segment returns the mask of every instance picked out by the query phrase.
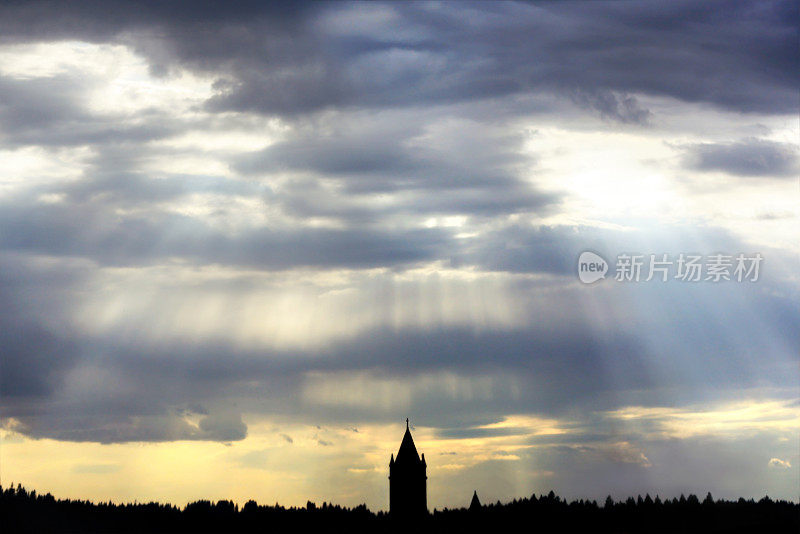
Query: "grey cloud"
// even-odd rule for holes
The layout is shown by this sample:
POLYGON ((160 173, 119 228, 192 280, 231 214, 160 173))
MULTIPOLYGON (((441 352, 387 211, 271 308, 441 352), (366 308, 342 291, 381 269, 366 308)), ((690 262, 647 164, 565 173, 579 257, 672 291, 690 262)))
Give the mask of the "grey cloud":
POLYGON ((207 409, 203 406, 199 404, 193 404, 185 408, 180 408, 175 412, 181 415, 189 415, 193 414, 208 415, 209 413, 207 409))
MULTIPOLYGON (((26 435, 70 440, 107 442, 194 439, 230 441, 244 437, 246 430, 239 413, 290 415, 297 420, 383 422, 403 415, 376 403, 364 406, 315 404, 301 395, 306 373, 357 373, 367 370, 377 379, 393 379, 413 386, 426 376, 430 387, 420 390, 402 412, 419 414, 417 424, 441 428, 442 436, 461 437, 497 433, 476 428, 509 413, 537 413, 555 416, 588 410, 611 410, 628 405, 657 405, 665 403, 691 403, 708 398, 738 400, 740 389, 769 384, 777 390, 793 387, 794 375, 784 369, 775 354, 764 351, 764 337, 757 336, 742 344, 736 339, 720 344, 724 334, 715 329, 713 317, 694 325, 701 338, 690 332, 685 335, 709 341, 678 357, 670 343, 657 349, 648 345, 648 334, 604 333, 601 340, 587 333, 592 329, 578 321, 561 331, 533 326, 510 332, 478 332, 465 328, 441 328, 434 332, 374 330, 314 351, 243 350, 232 344, 170 345, 118 340, 84 340, 103 352, 103 359, 83 359, 68 370, 93 379, 79 393, 62 387, 38 392, 21 403, 5 396, 1 416, 18 418, 26 435), (211 406, 197 428, 188 424, 182 415, 169 415, 169 406, 192 405, 199 400, 211 406), (459 396, 448 395, 447 388, 435 387, 435 378, 440 372, 455 373, 467 382, 459 396), (685 358, 703 371, 691 376, 669 370, 683 368, 685 358), (217 406, 236 398, 236 413, 217 406), (112 390, 106 390, 101 377, 111 377, 112 390), (760 350, 759 362, 750 361, 749 355, 760 350), (469 379, 479 380, 471 387, 469 379)), ((660 319, 666 329, 684 327, 670 312, 680 309, 686 324, 697 322, 702 313, 692 311, 691 303, 714 301, 687 295, 687 299, 661 310, 660 319)), ((800 310, 794 309, 790 318, 773 304, 757 304, 762 311, 770 306, 789 323, 800 316, 800 310)), ((540 445, 561 443, 544 437, 533 442, 540 445)), ((596 421, 593 429, 608 427, 608 422, 596 421)), ((66 369, 58 377, 57 384, 64 384, 66 369)))
POLYGON ((544 227, 527 227, 516 225, 512 225, 486 232, 477 238, 466 243, 453 258, 453 266, 480 265, 484 269, 492 271, 531 272, 538 272, 560 274, 571 274, 574 270, 574 264, 581 247, 591 248, 593 230, 582 228, 573 229, 544 227))
POLYGON ((76 363, 80 356, 79 347, 75 340, 57 334, 34 322, 24 322, 4 317, 0 322, 0 345, 3 349, 0 353, 0 396, 7 399, 18 397, 25 398, 46 396, 51 394, 57 386, 64 373, 68 372, 76 363))
POLYGON ((210 427, 197 429, 178 417, 163 415, 116 416, 110 415, 75 415, 59 412, 44 415, 24 416, 18 418, 22 423, 22 427, 14 427, 14 430, 33 438, 47 438, 63 441, 113 443, 137 441, 150 442, 186 440, 229 441, 242 440, 246 434, 246 428, 241 428, 235 424, 228 426, 213 422, 210 427))
POLYGON ((439 439, 454 439, 477 438, 512 436, 524 435, 529 433, 529 429, 523 428, 506 427, 498 428, 474 428, 438 428, 436 434, 439 439))
POLYGON ((237 413, 228 412, 226 413, 212 413, 200 419, 199 426, 199 439, 218 441, 235 441, 244 439, 247 434, 247 428, 242 419, 241 414, 237 413))
MULTIPOLYGON (((315 55, 317 68, 308 69, 308 75, 292 81, 303 95, 307 86, 324 79, 330 89, 326 95, 315 94, 307 102, 310 109, 346 105, 386 106, 465 101, 506 96, 539 90, 587 95, 583 100, 606 116, 626 122, 642 122, 649 113, 624 94, 641 93, 669 96, 691 102, 708 102, 732 110, 788 113, 796 109, 796 83, 786 74, 797 67, 798 56, 791 37, 798 18, 788 3, 769 3, 761 9, 738 3, 699 8, 694 3, 678 3, 669 7, 653 2, 634 5, 596 5, 587 9, 555 4, 477 4, 457 13, 448 6, 415 5, 411 6, 382 5, 408 26, 416 26, 421 37, 407 43, 384 37, 377 28, 369 35, 356 39, 340 34, 327 35, 326 48, 338 52, 327 56, 315 55), (325 72, 340 74, 343 79, 319 78, 325 72)), ((240 83, 216 99, 216 105, 241 110, 273 112, 300 111, 275 98, 285 92, 257 91, 276 87, 273 82, 240 75, 240 83)), ((326 12, 322 11, 318 25, 324 33, 326 12)))
MULTIPOLYGON (((385 206, 372 195, 344 194, 334 193, 321 187, 315 181, 299 180, 288 184, 280 191, 269 197, 271 201, 278 202, 289 215, 301 218, 323 217, 332 219, 349 226, 378 226, 397 221, 413 219, 443 216, 463 216, 470 222, 517 213, 535 213, 543 216, 557 210, 560 199, 559 195, 539 192, 526 185, 515 183, 504 185, 503 180, 499 179, 497 185, 453 187, 450 191, 431 191, 422 186, 418 189, 412 188, 402 192, 396 201, 391 201, 385 206)), ((449 254, 450 249, 442 249, 443 254, 449 254)), ((457 242, 451 241, 453 247, 457 242)))
MULTIPOLYGON (((114 330, 99 338, 67 332, 50 332, 37 322, 57 323, 70 304, 61 302, 60 293, 70 294, 83 284, 81 276, 66 276, 59 263, 41 272, 13 262, 3 262, 3 309, 11 314, 0 325, 9 350, 3 352, 3 417, 19 417, 32 436, 104 441, 175 439, 234 440, 246 430, 238 415, 221 415, 215 399, 240 399, 240 412, 277 413, 308 419, 382 421, 392 415, 380 406, 319 405, 306 403, 301 394, 307 373, 372 373, 374 377, 417 383, 421 377, 453 372, 467 380, 465 396, 445 396, 436 388, 421 390, 406 410, 424 415, 420 423, 445 428, 469 428, 493 422, 502 414, 534 411, 553 415, 590 404, 595 409, 613 409, 622 405, 697 401, 707 395, 720 399, 729 391, 768 384, 777 389, 792 387, 796 376, 774 339, 790 347, 800 344, 796 325, 800 312, 792 297, 772 291, 782 272, 765 273, 758 285, 694 285, 642 284, 587 288, 573 283, 573 265, 528 260, 526 255, 513 271, 563 274, 543 281, 516 280, 510 288, 520 302, 529 302, 516 328, 480 331, 468 326, 438 326, 430 329, 376 327, 317 349, 245 350, 231 343, 142 342, 114 330), (597 334, 597 321, 609 313, 620 318, 613 330, 597 334), (189 412, 208 416, 196 429, 184 421, 185 413, 172 407, 190 407, 189 412), (629 324, 624 319, 633 302, 642 303, 647 312, 629 324), (584 313, 587 291, 592 291, 597 317, 584 313), (476 389, 469 384, 470 378, 489 377, 476 389), (75 378, 81 378, 80 396, 75 396, 75 378), (15 317, 29 317, 23 329, 15 317), (562 317, 557 329, 549 317, 562 317), (49 272, 60 273, 64 278, 51 279, 49 272), (754 336, 753 324, 761 325, 754 336)), ((594 231, 584 235, 569 227, 532 230, 539 241, 527 244, 544 258, 573 257, 568 251, 587 242, 644 250, 691 250, 697 242, 664 240, 649 232, 645 242, 628 232, 617 235, 594 231)), ((368 293, 392 310, 396 292, 410 289, 374 283, 368 293)), ((742 246, 711 229, 698 242, 713 242, 737 251, 742 246)), ((532 239, 522 228, 510 227, 511 236, 532 239)), ((249 285, 238 282, 227 289, 248 292, 249 285)), ((781 259, 768 255, 777 267, 781 259)))
POLYGON ((225 94, 209 104, 211 108, 251 107, 255 104, 285 113, 328 105, 336 95, 335 73, 323 59, 323 49, 309 31, 309 19, 315 11, 302 1, 284 5, 256 2, 242 2, 234 6, 200 5, 190 2, 163 3, 146 1, 133 4, 122 2, 96 2, 91 0, 66 6, 45 1, 28 4, 12 2, 4 5, 0 14, 0 32, 5 43, 77 39, 98 43, 109 42, 126 44, 148 58, 151 73, 166 77, 177 67, 187 67, 196 71, 218 74, 217 88, 225 94))
MULTIPOLYGON (((243 435, 244 428, 236 414, 219 420, 213 409, 200 423, 200 429, 189 426, 181 415, 166 415, 167 407, 195 402, 199 399, 213 404, 215 398, 239 398, 242 409, 259 413, 285 413, 297 418, 336 420, 358 417, 362 420, 384 421, 388 414, 370 407, 324 407, 303 402, 300 392, 306 371, 354 371, 372 369, 387 377, 396 377, 414 382, 419 373, 433 373, 458 367, 464 377, 511 372, 529 384, 518 398, 508 394, 505 380, 495 380, 491 397, 480 396, 473 399, 443 397, 432 390, 416 398, 408 410, 425 415, 421 423, 450 427, 463 416, 470 425, 489 423, 485 417, 522 409, 555 410, 591 398, 597 407, 599 393, 610 386, 597 376, 599 362, 619 349, 593 346, 587 341, 577 344, 559 336, 545 341, 545 333, 521 332, 510 337, 449 329, 435 335, 421 335, 412 331, 364 333, 363 338, 339 344, 333 351, 324 350, 313 359, 292 357, 291 353, 245 353, 233 346, 181 347, 177 352, 167 347, 106 346, 103 361, 82 360, 68 370, 95 379, 77 396, 62 387, 38 392, 23 404, 4 396, 3 417, 18 417, 26 435, 78 441, 141 441, 183 439, 208 439, 229 441, 243 435), (99 381, 104 377, 113 377, 122 384, 108 392, 99 381), (550 376, 547 382, 538 377, 546 370, 550 376)), ((644 385, 628 364, 628 378, 616 377, 617 388, 644 385)), ((65 383, 67 369, 57 376, 57 384, 65 383)))
POLYGON ((286 115, 292 115, 332 107, 346 101, 346 91, 338 80, 338 76, 334 68, 320 63, 312 63, 302 66, 287 65, 278 73, 259 71, 238 72, 234 75, 236 79, 214 84, 219 93, 208 101, 207 109, 214 112, 223 112, 233 110, 241 112, 257 112, 286 115))
MULTIPOLYGON (((616 433, 617 428, 609 424, 597 424, 594 417, 590 415, 575 428, 570 428, 571 432, 560 434, 542 434, 534 435, 528 438, 527 443, 531 445, 539 447, 544 446, 583 445, 609 441, 620 438, 616 433)), ((630 436, 629 439, 633 439, 637 436, 630 436)))
POLYGON ((612 119, 624 123, 631 123, 643 125, 647 125, 652 115, 649 110, 642 108, 635 97, 623 94, 616 94, 610 91, 596 91, 576 90, 571 93, 571 98, 578 104, 584 107, 594 109, 599 112, 602 117, 612 119))
POLYGON ((265 173, 288 170, 295 171, 312 171, 325 175, 343 176, 368 174, 394 175, 399 172, 406 175, 421 170, 421 162, 415 160, 414 155, 403 149, 402 144, 409 136, 421 132, 400 132, 390 126, 385 128, 365 127, 361 131, 349 133, 337 132, 324 136, 315 133, 308 136, 279 142, 262 151, 242 157, 236 166, 237 170, 246 174, 265 173))
POLYGON ((0 106, 0 120, 3 128, 17 135, 30 131, 40 134, 51 127, 55 123, 75 120, 80 118, 80 99, 88 88, 86 83, 78 78, 63 75, 42 80, 14 80, 0 77, 0 93, 3 97, 0 106))
POLYGON ((167 137, 178 131, 176 121, 167 122, 164 117, 152 110, 140 113, 133 117, 118 114, 100 115, 89 112, 85 106, 86 95, 92 87, 89 82, 78 76, 62 74, 47 78, 19 79, 0 78, 0 138, 6 146, 36 145, 50 147, 92 145, 137 144, 167 137))
POLYGON ((722 249, 730 254, 749 251, 749 247, 726 230, 714 227, 698 229, 688 226, 655 226, 627 231, 612 230, 588 226, 562 226, 509 224, 494 226, 472 239, 463 242, 451 258, 453 266, 475 266, 488 271, 503 271, 515 273, 547 273, 574 276, 578 257, 584 251, 594 251, 613 264, 618 254, 667 254, 675 258, 681 253, 711 254, 722 249))
POLYGON ((83 268, 65 263, 58 268, 38 265, 30 261, 5 255, 0 258, 0 344, 3 348, 0 352, 0 399, 24 402, 29 399, 42 398, 52 395, 59 386, 63 378, 79 361, 84 353, 80 337, 63 328, 59 321, 47 321, 42 318, 59 314, 69 305, 68 288, 85 281, 83 268))
POLYGON ((9 250, 82 257, 112 265, 145 264, 175 257, 197 262, 255 266, 265 269, 286 269, 296 266, 340 266, 355 267, 396 266, 449 258, 460 245, 453 237, 454 229, 393 227, 395 221, 434 215, 458 215, 476 218, 523 212, 547 213, 556 207, 558 196, 537 191, 522 178, 533 162, 520 154, 525 132, 509 132, 498 126, 485 127, 444 114, 440 123, 430 118, 418 122, 408 117, 403 124, 391 124, 397 115, 344 117, 330 126, 335 132, 322 136, 303 132, 239 162, 241 170, 268 174, 284 170, 314 175, 289 178, 277 187, 267 181, 242 181, 209 176, 154 176, 139 169, 145 159, 154 156, 152 147, 131 152, 130 148, 107 146, 90 160, 83 179, 60 186, 34 187, 0 206, 0 244, 9 250), (171 213, 159 205, 195 193, 213 193, 221 195, 261 195, 265 203, 294 219, 331 218, 341 223, 342 229, 282 227, 249 228, 231 236, 197 218, 171 213), (42 204, 36 198, 45 193, 64 196, 59 204, 42 204), (375 197, 384 193, 393 195, 387 203, 375 197))
POLYGON ((525 179, 536 167, 536 160, 523 149, 527 134, 519 128, 503 124, 483 123, 453 115, 450 110, 428 111, 415 110, 400 114, 391 112, 343 114, 330 121, 323 121, 313 133, 303 129, 264 150, 239 157, 234 163, 236 169, 245 174, 268 177, 274 173, 291 173, 292 178, 267 196, 267 201, 281 205, 289 215, 300 217, 327 217, 337 219, 347 224, 364 224, 406 216, 457 215, 484 217, 523 212, 547 213, 557 208, 558 195, 539 191, 525 179))
MULTIPOLYGON (((28 42, 49 39, 62 40, 79 35, 91 42, 106 40, 126 29, 137 29, 178 25, 187 28, 198 28, 210 21, 239 25, 249 22, 266 19, 283 24, 288 32, 301 20, 301 14, 307 10, 307 3, 299 2, 283 5, 249 1, 239 2, 234 6, 222 6, 211 2, 205 3, 201 6, 194 2, 171 2, 167 4, 157 1, 145 0, 132 4, 125 2, 105 2, 98 0, 87 0, 71 4, 68 9, 58 10, 60 3, 49 0, 32 2, 5 2, 4 9, 9 18, 2 18, 3 37, 6 42, 28 42)), ((207 45, 203 49, 185 50, 185 54, 209 55, 220 54, 213 46, 207 45)))
POLYGON ((232 236, 210 227, 205 223, 190 217, 160 212, 120 218, 104 205, 87 206, 82 211, 77 208, 57 205, 6 205, 0 206, 0 244, 4 249, 58 255, 86 257, 104 264, 119 265, 140 265, 180 257, 204 264, 225 264, 255 266, 269 270, 280 270, 301 266, 330 267, 334 266, 358 268, 408 264, 435 259, 449 242, 449 232, 438 229, 380 230, 344 230, 319 228, 297 229, 283 229, 257 228, 232 236))
MULTIPOLYGON (((60 147, 91 146, 81 179, 7 194, 0 206, 0 413, 5 425, 33 438, 102 442, 245 439, 249 417, 284 417, 300 423, 363 424, 412 419, 446 438, 519 434, 521 429, 480 429, 510 414, 533 414, 575 421, 568 434, 531 436, 521 458, 566 495, 638 491, 657 478, 662 492, 705 491, 694 473, 746 494, 785 472, 768 468, 770 460, 796 454, 796 440, 718 442, 708 438, 676 443, 641 439, 656 429, 653 422, 626 427, 592 412, 634 405, 650 406, 739 401, 745 393, 796 397, 800 312, 797 295, 780 266, 797 263, 784 252, 767 250, 764 277, 753 286, 652 284, 580 286, 574 277, 577 254, 589 248, 611 260, 616 253, 753 252, 746 244, 713 227, 659 227, 626 220, 626 232, 587 227, 530 225, 525 222, 559 209, 560 195, 536 189, 536 141, 523 128, 537 128, 537 112, 595 113, 627 132, 659 121, 646 107, 654 95, 742 113, 797 114, 798 14, 793 2, 721 3, 514 3, 237 4, 73 2, 19 2, 0 5, 0 44, 66 40, 124 44, 145 58, 153 75, 168 78, 184 68, 214 78, 214 95, 189 120, 166 111, 98 114, 86 106, 94 81, 73 75, 0 80, 0 130, 5 149, 36 145, 56 155, 60 147), (366 296, 353 302, 382 317, 375 325, 301 348, 247 347, 231 339, 142 336, 133 310, 120 327, 83 331, 84 299, 104 300, 99 284, 116 280, 113 267, 159 266, 167 272, 174 263, 186 267, 228 265, 225 279, 157 284, 159 303, 220 290, 233 301, 256 291, 274 274, 259 272, 260 282, 243 271, 283 270, 280 283, 302 285, 294 268, 376 270, 353 274, 347 289, 366 296), (472 319, 404 325, 392 321, 398 308, 440 301, 436 282, 406 283, 400 269, 435 263, 501 281, 511 297, 498 303, 480 293, 472 319), (181 133, 226 131, 267 122, 247 114, 281 115, 281 137, 268 148, 248 154, 212 150, 201 155, 232 165, 234 178, 146 171, 173 156, 201 154, 151 143, 181 133), (280 222, 228 231, 214 224, 218 219, 177 215, 168 204, 197 193, 261 200, 280 222), (328 380, 363 376, 365 403, 307 395, 313 377, 328 380), (507 325, 482 324, 480 311, 512 303, 507 325), (404 402, 370 403, 384 384, 410 394, 404 402), (465 226, 424 228, 421 223, 438 216, 461 215, 465 226)), ((791 176, 797 172, 796 146, 759 139, 683 146, 685 168, 747 176, 791 176)), ((453 476, 452 481, 471 486, 488 479, 512 488, 517 474, 541 481, 515 461, 495 461, 453 476)), ((269 450, 240 457, 241 465, 269 468, 269 450)), ((321 430, 310 441, 324 447, 337 439, 321 430)), ((98 472, 106 467, 86 464, 75 471, 98 472)), ((283 448, 294 438, 278 433, 283 448)), ((787 495, 797 486, 788 476, 787 495)))
POLYGON ((129 144, 97 147, 97 154, 85 159, 86 168, 81 179, 57 186, 31 188, 27 194, 27 202, 37 195, 47 193, 65 196, 66 209, 87 209, 98 213, 121 207, 147 208, 198 193, 210 193, 225 196, 256 196, 262 192, 264 187, 220 176, 201 174, 186 175, 142 170, 142 166, 149 160, 183 155, 180 151, 157 149, 129 144))
POLYGON ((789 177, 796 178, 800 169, 798 165, 798 148, 796 144, 784 143, 754 138, 749 138, 737 142, 716 144, 710 143, 689 145, 685 148, 684 165, 691 169, 702 171, 719 171, 738 176, 775 177, 789 177))
MULTIPOLYGON (((92 41, 127 41, 148 57, 154 72, 167 72, 175 64, 218 75, 220 93, 209 103, 212 109, 294 114, 334 107, 426 104, 503 97, 537 90, 586 92, 600 95, 641 93, 668 96, 691 102, 705 102, 738 112, 793 113, 796 109, 796 81, 791 73, 797 71, 798 57, 795 38, 798 17, 791 1, 757 3, 729 2, 699 5, 689 2, 584 5, 541 3, 471 4, 467 6, 428 4, 302 4, 295 8, 248 4, 225 11, 210 5, 177 4, 167 8, 154 3, 109 5, 86 2, 51 9, 48 3, 5 5, 0 32, 7 42, 60 38, 82 38, 92 41), (371 26, 357 21, 367 8, 391 13, 391 25, 376 18, 371 26), (342 18, 355 21, 343 32, 342 18)), ((623 97, 612 103, 604 97, 594 103, 610 117, 638 121, 644 112, 623 97)))

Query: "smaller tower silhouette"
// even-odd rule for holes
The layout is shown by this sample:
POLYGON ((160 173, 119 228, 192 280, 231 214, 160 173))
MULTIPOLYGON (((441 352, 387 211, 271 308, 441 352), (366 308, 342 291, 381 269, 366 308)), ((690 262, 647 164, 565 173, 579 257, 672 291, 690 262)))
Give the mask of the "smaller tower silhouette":
POLYGON ((407 417, 406 421, 407 425, 396 459, 393 454, 390 458, 389 470, 390 490, 390 514, 396 518, 408 518, 427 514, 426 479, 426 464, 424 453, 420 457, 416 449, 409 427, 409 421, 407 417))
POLYGON ((472 512, 481 510, 482 506, 479 499, 477 495, 477 491, 475 490, 472 497, 471 502, 469 506, 469 511, 473 511, 472 512))

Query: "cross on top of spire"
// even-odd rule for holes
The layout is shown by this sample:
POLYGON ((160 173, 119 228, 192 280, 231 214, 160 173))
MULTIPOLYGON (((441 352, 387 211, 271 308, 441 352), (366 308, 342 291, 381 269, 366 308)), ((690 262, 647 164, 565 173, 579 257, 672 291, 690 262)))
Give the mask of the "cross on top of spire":
POLYGON ((410 421, 407 417, 406 422, 406 429, 398 452, 395 458, 395 462, 399 462, 402 464, 409 462, 415 465, 419 463, 421 460, 413 440, 410 429, 410 421))

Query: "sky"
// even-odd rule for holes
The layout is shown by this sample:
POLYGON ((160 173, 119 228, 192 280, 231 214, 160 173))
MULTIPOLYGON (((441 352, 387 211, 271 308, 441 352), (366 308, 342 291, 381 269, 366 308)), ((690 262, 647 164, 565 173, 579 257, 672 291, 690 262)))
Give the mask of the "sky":
POLYGON ((475 489, 484 503, 553 491, 566 498, 622 498, 635 494, 800 499, 800 163, 799 10, 797 2, 574 2, 410 3, 3 2, 0 15, 0 480, 66 498, 183 503, 203 498, 303 506, 308 500, 388 509, 388 457, 397 451, 409 416, 417 448, 427 456, 429 508, 467 506, 475 489), (760 267, 741 280, 711 277, 710 257, 741 255, 760 267), (583 284, 577 260, 587 250, 606 261, 606 278, 583 284), (701 257, 702 276, 697 282, 678 277, 680 255, 701 257), (625 255, 645 260, 640 281, 616 276, 625 255), (671 271, 646 279, 653 258, 669 261, 671 271))

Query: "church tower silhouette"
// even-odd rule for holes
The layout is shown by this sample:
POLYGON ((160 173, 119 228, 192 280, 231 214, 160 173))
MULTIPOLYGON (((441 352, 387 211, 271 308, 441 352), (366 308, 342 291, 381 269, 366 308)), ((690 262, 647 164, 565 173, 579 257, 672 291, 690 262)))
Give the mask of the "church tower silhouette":
POLYGON ((394 517, 398 518, 416 516, 427 514, 426 482, 427 478, 424 453, 419 456, 409 429, 409 422, 406 418, 407 427, 396 458, 392 455, 389 466, 390 496, 390 514, 394 517))

